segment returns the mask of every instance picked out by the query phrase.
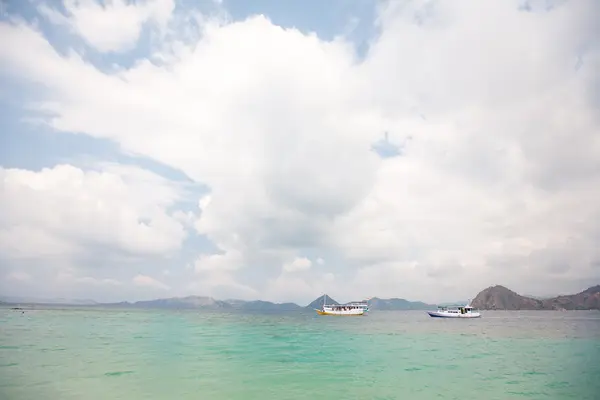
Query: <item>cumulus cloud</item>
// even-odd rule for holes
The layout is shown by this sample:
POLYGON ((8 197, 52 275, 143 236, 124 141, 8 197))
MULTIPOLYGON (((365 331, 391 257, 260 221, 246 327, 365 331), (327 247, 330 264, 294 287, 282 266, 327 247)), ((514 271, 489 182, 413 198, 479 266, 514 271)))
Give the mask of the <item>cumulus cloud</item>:
POLYGON ((31 275, 23 271, 14 271, 8 274, 7 274, 6 278, 10 280, 21 281, 28 281, 31 279, 31 275))
POLYGON ((109 278, 101 278, 101 279, 88 276, 78 276, 73 268, 68 268, 59 272, 57 276, 57 280, 59 284, 74 285, 72 284, 87 286, 93 285, 94 286, 121 286, 122 282, 109 278))
POLYGON ((181 224, 165 211, 178 197, 178 193, 171 183, 156 175, 138 168, 109 165, 103 170, 85 170, 69 165, 59 165, 37 171, 0 168, 0 247, 3 258, 47 259, 51 258, 74 259, 105 248, 113 249, 132 256, 164 255, 178 250, 186 234, 181 224))
MULTIPOLYGON (((106 73, 78 55, 61 56, 38 30, 24 23, 0 23, 0 59, 7 73, 45 88, 44 96, 34 96, 33 105, 57 132, 76 132, 116 142, 125 151, 146 156, 178 169, 210 190, 193 213, 179 213, 174 217, 155 210, 153 227, 134 224, 136 213, 110 213, 89 216, 101 232, 107 219, 142 238, 134 243, 119 234, 109 244, 136 251, 158 253, 177 249, 183 235, 181 225, 193 226, 217 248, 213 254, 196 255, 194 291, 228 286, 232 296, 243 287, 248 296, 264 294, 274 299, 312 296, 322 289, 340 297, 399 296, 433 301, 465 296, 496 282, 529 292, 580 288, 600 278, 597 221, 600 216, 600 102, 598 2, 590 1, 560 2, 548 11, 510 1, 445 3, 420 1, 383 3, 378 12, 379 33, 362 60, 342 36, 330 41, 277 26, 261 15, 241 21, 203 20, 195 43, 184 41, 161 47, 164 63, 157 65, 145 60, 117 72, 106 73), (381 158, 372 148, 386 130, 404 144, 397 157, 381 158), (317 253, 328 261, 317 268, 293 266, 295 255, 317 253), (303 275, 289 273, 300 268, 303 275)), ((62 241, 61 230, 34 232, 52 220, 37 216, 26 232, 41 243, 62 243, 61 253, 74 250, 72 242, 62 241)), ((100 240, 90 228, 75 224, 73 229, 89 240, 100 240)), ((72 203, 78 192, 62 196, 72 203)))
POLYGON ((325 273, 316 271, 310 274, 304 273, 300 274, 298 270, 288 270, 284 267, 277 277, 268 280, 266 287, 263 293, 265 299, 273 301, 280 301, 283 299, 303 305, 313 300, 324 293, 329 293, 332 291, 347 298, 352 297, 352 293, 334 289, 340 285, 335 280, 335 275, 329 271, 325 273))
POLYGON ((223 253, 213 254, 203 254, 198 257, 194 263, 194 276, 184 289, 186 293, 199 293, 220 298, 228 298, 233 297, 237 299, 248 300, 256 299, 260 294, 258 291, 251 287, 238 282, 235 277, 236 272, 244 267, 244 255, 236 249, 232 249, 223 253))
POLYGON ((66 13, 64 13, 43 3, 39 7, 41 14, 54 24, 66 26, 75 34, 81 37, 88 45, 101 52, 123 52, 133 48, 139 39, 145 23, 153 22, 160 28, 164 29, 175 6, 174 0, 147 0, 134 3, 130 3, 124 0, 109 0, 102 4, 92 0, 63 0, 62 5, 66 13))
POLYGON ((296 257, 293 261, 288 263, 284 264, 283 269, 284 271, 289 272, 304 271, 310 269, 312 265, 312 261, 307 258, 303 257, 296 257))
POLYGON ((170 288, 169 286, 158 280, 149 276, 143 275, 136 275, 132 280, 133 284, 137 286, 144 287, 155 288, 153 289, 169 290, 170 288))

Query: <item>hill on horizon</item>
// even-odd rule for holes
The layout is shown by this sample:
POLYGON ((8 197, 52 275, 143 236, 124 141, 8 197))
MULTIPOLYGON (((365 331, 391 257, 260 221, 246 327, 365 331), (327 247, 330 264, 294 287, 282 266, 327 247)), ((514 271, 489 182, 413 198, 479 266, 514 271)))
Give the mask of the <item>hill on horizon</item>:
POLYGON ((330 297, 326 294, 320 296, 307 305, 305 308, 316 309, 320 309, 323 305, 324 295, 325 297, 326 303, 329 305, 334 305, 341 304, 334 299, 330 297))
POLYGON ((94 305, 99 303, 93 300, 87 299, 80 299, 58 298, 42 298, 23 296, 0 296, 0 302, 7 304, 16 304, 20 303, 31 304, 42 304, 65 305, 94 305))
POLYGON ((437 305, 434 305, 418 301, 409 301, 405 299, 400 298, 382 299, 375 297, 369 301, 370 308, 377 310, 420 310, 435 309, 437 305))
POLYGON ((267 301, 257 300, 253 301, 248 301, 244 302, 239 305, 239 309, 247 311, 292 311, 302 309, 302 307, 294 303, 289 302, 283 303, 275 303, 267 301))
POLYGON ((593 286, 579 293, 570 295, 563 295, 550 298, 540 299, 523 296, 501 285, 495 285, 482 290, 471 303, 471 306, 484 310, 577 310, 600 309, 600 285, 593 286))
MULTIPOLYGON (((165 298, 132 302, 98 303, 92 300, 48 299, 35 299, 31 298, 2 296, 0 300, 3 304, 36 304, 123 308, 201 309, 212 310, 272 311, 293 311, 297 310, 321 308, 323 304, 323 296, 326 296, 327 304, 341 304, 326 294, 320 296, 304 307, 292 302, 281 303, 259 300, 248 301, 235 299, 219 300, 206 296, 192 296, 165 298)), ((501 285, 495 285, 482 290, 471 302, 471 306, 485 310, 571 310, 600 309, 600 285, 593 286, 577 294, 556 296, 552 298, 533 298, 521 295, 501 285)), ((401 298, 382 299, 374 296, 369 301, 370 309, 375 310, 423 310, 435 308, 436 305, 418 301, 411 301, 401 298)), ((439 303, 439 305, 450 304, 465 304, 465 302, 456 302, 452 303, 439 303)))
POLYGON ((211 297, 201 296, 187 296, 182 298, 177 297, 173 298, 158 299, 154 300, 138 301, 130 304, 136 307, 169 308, 192 308, 190 309, 199 308, 222 309, 232 308, 232 305, 226 302, 215 299, 211 297))
MULTIPOLYGON (((304 307, 292 302, 278 303, 260 300, 245 301, 237 299, 219 300, 206 296, 194 296, 163 298, 150 300, 143 300, 131 302, 126 301, 111 303, 99 303, 91 301, 74 300, 70 303, 56 303, 41 299, 37 301, 21 301, 15 302, 7 301, 6 304, 59 304, 75 306, 80 305, 85 306, 119 308, 147 308, 170 309, 195 309, 218 310, 265 311, 288 311, 321 308, 323 304, 323 297, 326 296, 326 303, 335 305, 340 303, 326 294, 320 296, 304 307)), ((413 302, 399 298, 383 299, 375 297, 369 300, 370 308, 374 310, 422 310, 436 306, 419 301, 413 302)))

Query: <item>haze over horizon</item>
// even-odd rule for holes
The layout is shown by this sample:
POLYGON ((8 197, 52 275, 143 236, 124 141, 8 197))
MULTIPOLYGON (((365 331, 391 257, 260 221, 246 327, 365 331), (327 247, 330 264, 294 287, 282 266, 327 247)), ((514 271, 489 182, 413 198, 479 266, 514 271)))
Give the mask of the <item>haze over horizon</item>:
MULTIPOLYGON (((385 300, 402 300, 411 303, 423 303, 431 305, 458 304, 470 303, 480 293, 499 286, 510 291, 512 290, 501 285, 493 285, 485 288, 482 288, 480 292, 472 296, 461 299, 447 299, 436 302, 429 302, 418 299, 405 298, 400 295, 393 296, 386 298, 375 296, 367 298, 352 298, 348 299, 335 296, 328 293, 321 294, 315 298, 305 303, 286 301, 270 301, 259 298, 251 298, 244 300, 236 298, 214 298, 199 294, 183 296, 163 297, 150 297, 126 300, 97 301, 90 298, 66 298, 62 297, 50 298, 46 298, 26 296, 6 296, 0 295, 0 303, 5 302, 11 304, 20 303, 43 304, 95 304, 99 305, 106 304, 149 302, 164 300, 194 298, 211 298, 217 301, 233 303, 242 302, 270 302, 276 304, 295 304, 301 307, 309 307, 313 302, 318 301, 326 294, 328 301, 334 300, 341 304, 357 301, 370 301, 374 299, 385 300)), ((544 295, 540 296, 517 293, 517 295, 533 299, 548 299, 579 294, 585 290, 594 289, 597 291, 600 285, 595 286, 571 293, 561 293, 550 295, 544 295)))
MULTIPOLYGON (((193 297, 207 298, 211 296, 203 296, 199 294, 197 295, 180 296, 170 297, 159 297, 161 298, 151 297, 125 301, 120 301, 100 302, 89 298, 85 299, 79 298, 46 298, 34 297, 12 296, 0 296, 0 302, 6 302, 10 303, 21 302, 31 302, 36 304, 53 303, 70 304, 85 303, 108 304, 112 304, 128 302, 130 303, 150 301, 167 299, 193 297)), ((356 298, 348 299, 337 298, 326 293, 328 301, 332 299, 342 304, 354 301, 361 301, 367 299, 360 299, 356 298)), ((260 298, 243 300, 233 298, 229 298, 225 299, 219 298, 214 298, 212 299, 226 302, 247 301, 245 302, 266 301, 260 298)), ((303 307, 309 305, 323 296, 323 293, 310 301, 305 303, 297 303, 285 301, 280 301, 272 302, 277 304, 288 303, 293 303, 303 307)), ((417 299, 404 299, 400 296, 394 296, 393 299, 399 299, 406 300, 410 302, 421 302, 417 299)), ((449 301, 445 301, 441 303, 449 303, 449 301)))
POLYGON ((600 40, 600 1, 523 0, 475 2, 332 0, 282 3, 209 0, 195 3, 174 0, 50 1, 4 2, 0 23, 0 292, 8 296, 83 298, 111 302, 194 295, 307 304, 325 292, 342 301, 375 296, 433 303, 472 298, 481 290, 498 283, 521 294, 537 295, 577 293, 600 282, 600 40))

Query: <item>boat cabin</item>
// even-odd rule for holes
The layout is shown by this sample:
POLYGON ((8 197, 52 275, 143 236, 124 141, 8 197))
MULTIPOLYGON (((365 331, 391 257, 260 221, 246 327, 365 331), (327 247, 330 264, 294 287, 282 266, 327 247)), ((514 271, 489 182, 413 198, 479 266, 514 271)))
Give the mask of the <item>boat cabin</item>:
POLYGON ((326 307, 332 310, 339 311, 346 311, 356 309, 366 309, 368 305, 352 304, 340 304, 336 305, 327 305, 326 307))
POLYGON ((438 306, 438 311, 453 314, 461 314, 474 313, 478 311, 478 310, 470 306, 438 306))

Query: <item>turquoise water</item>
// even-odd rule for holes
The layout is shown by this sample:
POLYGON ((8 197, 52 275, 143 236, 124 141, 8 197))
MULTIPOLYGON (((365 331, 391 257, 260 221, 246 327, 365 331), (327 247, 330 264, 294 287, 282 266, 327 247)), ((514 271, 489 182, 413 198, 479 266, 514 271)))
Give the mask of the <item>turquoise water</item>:
POLYGON ((24 314, 0 308, 0 399, 216 399, 500 399, 600 399, 600 312, 488 312, 479 320, 449 320, 429 318, 424 312, 372 312, 370 316, 353 318, 321 317, 309 313, 285 314, 250 314, 202 313, 188 311, 52 309, 28 311, 24 314))

